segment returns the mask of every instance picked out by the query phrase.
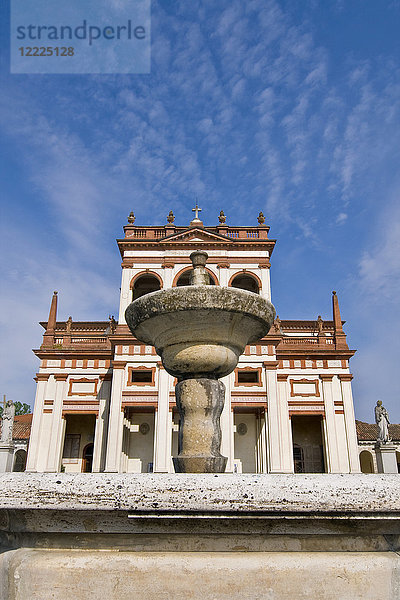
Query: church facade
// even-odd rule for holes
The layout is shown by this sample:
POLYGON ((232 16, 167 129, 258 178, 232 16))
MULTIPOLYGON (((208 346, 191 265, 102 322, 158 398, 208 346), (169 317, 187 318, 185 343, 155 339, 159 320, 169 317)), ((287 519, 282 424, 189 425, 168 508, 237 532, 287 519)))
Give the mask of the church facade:
MULTIPOLYGON (((179 419, 174 396, 175 379, 167 373, 153 347, 142 344, 132 336, 125 322, 125 310, 132 300, 155 290, 188 284, 191 266, 189 255, 195 248, 208 252, 207 268, 211 285, 233 286, 257 293, 271 301, 270 268, 275 241, 269 238, 269 229, 261 212, 256 226, 230 227, 221 211, 218 226, 205 227, 197 214, 188 226, 176 226, 171 211, 164 226, 138 226, 131 212, 122 238, 117 241, 122 260, 122 274, 118 321, 86 322, 57 320, 57 292, 53 296, 48 321, 40 324, 44 327, 43 344, 35 352, 41 363, 36 377, 37 388, 26 470, 33 472, 117 472, 125 473, 174 472, 172 458, 177 455, 179 419)), ((221 453, 228 458, 227 473, 302 473, 311 472, 348 473, 361 472, 354 413, 349 362, 354 353, 348 346, 340 314, 337 294, 332 292, 332 318, 328 320, 276 320, 268 335, 246 349, 233 373, 223 379, 226 389, 225 406, 221 417, 222 439, 221 453)))

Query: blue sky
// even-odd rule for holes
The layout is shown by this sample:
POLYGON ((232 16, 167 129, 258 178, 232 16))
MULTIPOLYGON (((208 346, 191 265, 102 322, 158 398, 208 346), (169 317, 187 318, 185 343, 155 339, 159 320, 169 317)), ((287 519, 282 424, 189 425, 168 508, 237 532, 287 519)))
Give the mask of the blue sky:
POLYGON ((263 209, 277 243, 271 269, 273 301, 281 318, 331 318, 331 290, 337 290, 350 347, 359 350, 352 361, 356 417, 372 422, 374 403, 381 397, 394 422, 400 422, 398 371, 400 352, 398 301, 400 290, 400 172, 399 167, 400 93, 399 0, 362 1, 204 0, 194 1, 152 1, 152 67, 148 75, 9 75, 7 13, 2 20, 1 93, 0 97, 2 201, 1 229, 2 291, 0 318, 3 351, 1 392, 16 400, 34 404, 34 375, 39 364, 30 349, 40 345, 42 330, 37 322, 46 318, 53 289, 59 290, 59 319, 106 319, 109 313, 117 314, 120 279, 120 260, 115 238, 120 237, 129 211, 134 210, 138 224, 164 223, 171 208, 179 225, 188 223, 197 197, 205 224, 216 225, 219 211, 224 209, 230 225, 255 225, 258 212, 263 209))

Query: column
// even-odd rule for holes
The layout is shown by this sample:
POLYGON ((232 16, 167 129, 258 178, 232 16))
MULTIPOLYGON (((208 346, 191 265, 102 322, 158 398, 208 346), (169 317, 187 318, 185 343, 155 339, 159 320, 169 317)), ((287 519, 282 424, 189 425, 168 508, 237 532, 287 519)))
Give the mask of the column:
POLYGON ((278 365, 277 360, 264 363, 266 371, 267 395, 268 410, 267 414, 268 418, 269 468, 269 472, 274 473, 289 473, 293 472, 292 448, 290 444, 288 431, 289 421, 287 398, 287 375, 277 375, 276 369, 278 365), (279 391, 278 388, 278 376, 279 378, 279 391))
POLYGON ((328 473, 339 473, 341 472, 340 468, 336 428, 335 415, 333 394, 332 385, 333 375, 329 374, 320 374, 320 378, 322 381, 322 386, 325 414, 326 436, 326 455, 328 463, 328 473))
POLYGON ((154 462, 153 471, 156 473, 167 473, 170 471, 171 457, 171 448, 172 428, 169 412, 169 396, 170 376, 160 363, 158 363, 158 404, 155 427, 154 448, 154 462))
POLYGON ((361 473, 358 448, 353 399, 352 395, 351 382, 353 376, 350 374, 342 374, 338 376, 340 381, 341 386, 343 403, 348 455, 349 459, 350 471, 352 473, 361 473))
POLYGON ((123 414, 121 409, 122 405, 122 390, 125 378, 125 373, 126 361, 113 361, 113 375, 111 393, 108 433, 105 472, 120 472, 120 467, 122 446, 123 424, 123 414))
POLYGON ((99 393, 101 397, 99 399, 99 412, 96 421, 94 441, 94 450, 92 472, 101 472, 104 468, 105 457, 107 437, 107 427, 109 415, 110 392, 111 384, 111 376, 107 374, 103 375, 100 375, 100 388, 99 393))
POLYGON ((63 402, 67 395, 67 385, 68 373, 63 373, 61 374, 54 374, 54 378, 56 382, 55 396, 54 398, 51 429, 50 433, 49 448, 46 468, 46 472, 59 472, 61 464, 61 458, 63 447, 63 423, 62 414, 63 402))
POLYGON ((220 418, 220 422, 222 434, 221 447, 221 454, 228 458, 225 472, 229 473, 233 473, 234 449, 234 433, 233 429, 234 425, 233 418, 233 412, 231 406, 231 392, 233 380, 233 373, 220 379, 224 383, 226 390, 224 407, 220 418))
POLYGON ((37 466, 38 450, 40 442, 40 437, 41 423, 43 412, 44 400, 47 382, 50 374, 38 373, 35 378, 37 383, 36 396, 35 400, 34 411, 27 458, 26 471, 29 472, 37 472, 37 466))

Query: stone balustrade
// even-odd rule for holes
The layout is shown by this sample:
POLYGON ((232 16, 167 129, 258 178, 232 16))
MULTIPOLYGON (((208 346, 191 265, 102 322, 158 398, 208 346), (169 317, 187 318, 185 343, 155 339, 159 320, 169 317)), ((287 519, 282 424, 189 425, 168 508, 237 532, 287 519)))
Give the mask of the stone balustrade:
POLYGON ((121 600, 136 597, 146 600, 165 598, 211 600, 252 599, 394 600, 400 597, 400 477, 396 475, 244 475, 215 474, 201 475, 174 474, 19 474, 0 474, 1 495, 0 502, 0 600, 63 600, 67 598, 121 600))

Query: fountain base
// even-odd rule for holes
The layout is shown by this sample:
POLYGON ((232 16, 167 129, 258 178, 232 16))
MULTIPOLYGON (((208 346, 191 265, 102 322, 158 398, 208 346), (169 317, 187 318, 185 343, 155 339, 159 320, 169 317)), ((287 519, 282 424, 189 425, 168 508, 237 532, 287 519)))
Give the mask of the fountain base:
POLYGON ((224 473, 226 468, 227 461, 227 457, 222 456, 218 457, 203 456, 181 457, 172 458, 176 473, 224 473))

